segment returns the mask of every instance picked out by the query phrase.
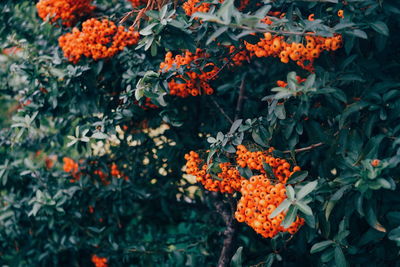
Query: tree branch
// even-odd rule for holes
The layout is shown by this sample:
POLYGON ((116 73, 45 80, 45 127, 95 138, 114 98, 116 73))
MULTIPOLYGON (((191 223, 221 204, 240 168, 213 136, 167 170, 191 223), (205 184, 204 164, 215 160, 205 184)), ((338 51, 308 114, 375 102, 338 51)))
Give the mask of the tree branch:
POLYGON ((222 199, 220 199, 218 192, 211 192, 207 194, 211 197, 211 198, 214 205, 217 211, 221 216, 226 224, 226 228, 224 232, 224 239, 222 248, 218 262, 217 267, 228 267, 230 263, 232 257, 234 253, 234 249, 235 241, 236 237, 237 223, 233 216, 235 208, 235 204, 233 198, 230 196, 228 200, 230 205, 229 208, 225 205, 222 199))
POLYGON ((210 80, 214 79, 227 65, 231 63, 234 64, 234 61, 233 63, 232 59, 235 55, 241 51, 241 49, 236 49, 234 52, 229 55, 228 54, 227 60, 221 68, 208 80, 210 80))
POLYGON ((236 107, 235 112, 234 120, 236 121, 239 117, 242 110, 244 96, 245 88, 245 84, 246 74, 244 74, 241 82, 239 92, 239 96, 238 98, 236 107))
POLYGON ((232 125, 233 121, 222 108, 216 101, 214 98, 215 97, 210 97, 213 103, 219 110, 226 119, 227 119, 232 125))
MULTIPOLYGON (((309 146, 293 150, 295 151, 293 152, 297 152, 296 153, 310 150, 316 147, 322 146, 325 143, 320 142, 320 143, 313 144, 309 146)), ((293 151, 289 150, 285 150, 287 151, 283 151, 283 153, 290 153, 293 151)))

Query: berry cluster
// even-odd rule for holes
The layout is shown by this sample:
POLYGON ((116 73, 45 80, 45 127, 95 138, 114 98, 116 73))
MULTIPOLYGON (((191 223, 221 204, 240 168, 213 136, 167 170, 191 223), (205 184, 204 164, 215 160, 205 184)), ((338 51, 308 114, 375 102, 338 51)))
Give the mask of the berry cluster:
POLYGON ((72 159, 68 157, 64 157, 63 160, 64 164, 63 166, 63 170, 68 173, 70 173, 73 178, 73 179, 70 180, 70 182, 75 182, 79 180, 81 175, 81 173, 79 169, 79 164, 72 159))
POLYGON ((39 17, 40 17, 45 21, 48 17, 52 23, 54 23, 59 20, 61 20, 63 25, 69 27, 73 25, 81 18, 87 15, 92 12, 95 8, 95 6, 91 5, 92 0, 40 0, 36 5, 39 17))
POLYGON ((203 161, 196 152, 192 151, 184 156, 187 161, 186 166, 186 171, 188 174, 196 176, 196 180, 201 183, 202 183, 206 190, 224 193, 229 193, 231 194, 236 191, 239 191, 241 186, 241 182, 244 178, 240 176, 239 171, 233 166, 229 163, 220 163, 219 165, 221 172, 217 174, 217 178, 213 179, 212 175, 206 172, 208 165, 204 164, 200 167, 203 161))
POLYGON ((142 6, 147 4, 148 1, 146 0, 128 0, 132 5, 135 8, 142 6))
MULTIPOLYGON (((123 178, 126 182, 127 181, 130 179, 124 173, 120 171, 115 163, 112 163, 110 167, 110 174, 109 174, 105 172, 100 169, 95 170, 93 173, 93 174, 98 176, 103 185, 109 185, 111 182, 109 178, 111 177, 119 178, 123 178)), ((94 162, 95 165, 98 162, 94 162)))
POLYGON ((238 48, 232 45, 233 46, 229 46, 229 54, 230 58, 226 60, 230 60, 232 62, 231 65, 232 66, 240 66, 244 64, 242 63, 246 61, 249 62, 250 60, 250 52, 245 49, 238 48), (238 50, 240 51, 237 51, 238 50))
POLYGON ((83 55, 88 58, 92 58, 95 60, 113 57, 118 51, 122 51, 127 46, 137 44, 139 37, 139 33, 130 28, 129 31, 125 31, 124 26, 116 26, 114 22, 104 19, 101 21, 93 18, 86 21, 82 24, 82 31, 80 31, 76 28, 73 29, 72 33, 68 33, 59 37, 59 44, 68 60, 74 63, 77 63, 83 55))
POLYGON ((280 232, 288 232, 292 234, 296 233, 300 226, 304 224, 304 219, 298 217, 286 230, 281 224, 285 217, 285 212, 282 212, 274 218, 269 217, 274 210, 286 199, 286 190, 284 184, 282 183, 271 184, 270 178, 269 180, 265 174, 253 176, 248 180, 243 180, 241 191, 242 196, 238 203, 235 218, 240 222, 244 222, 254 229, 259 234, 266 238, 272 238, 280 232))
POLYGON ((144 103, 141 103, 138 101, 133 102, 144 110, 154 109, 158 108, 158 106, 152 103, 151 98, 146 97, 143 102, 144 103))
POLYGON ((342 46, 342 35, 336 35, 333 37, 305 36, 306 44, 293 42, 292 44, 285 41, 283 36, 274 36, 269 32, 264 34, 264 37, 255 45, 245 42, 246 47, 248 51, 253 52, 256 57, 279 57, 282 63, 287 63, 291 60, 297 62, 297 65, 309 71, 314 71, 313 64, 314 60, 320 56, 321 52, 326 51, 334 51, 342 46))
POLYGON ((246 168, 247 167, 251 169, 259 172, 262 174, 266 174, 266 170, 264 168, 264 164, 268 164, 272 171, 274 176, 282 183, 286 183, 289 177, 295 172, 300 170, 300 166, 295 166, 291 171, 290 169, 291 165, 284 159, 276 158, 272 156, 273 147, 266 151, 249 151, 244 145, 239 145, 236 152, 237 156, 236 161, 238 165, 242 168, 246 168))
POLYGON ((245 222, 258 233, 265 237, 273 237, 279 232, 287 232, 294 234, 305 221, 299 217, 286 229, 280 225, 286 216, 284 211, 274 218, 268 218, 271 214, 286 198, 286 193, 285 184, 290 176, 295 172, 300 170, 299 166, 292 167, 285 159, 276 158, 272 156, 273 148, 271 148, 266 151, 249 151, 244 145, 238 145, 235 159, 236 165, 229 162, 217 164, 221 171, 215 175, 207 172, 209 166, 200 158, 199 154, 193 151, 185 155, 186 162, 186 173, 196 176, 196 180, 204 185, 206 190, 232 194, 236 191, 240 191, 242 196, 238 204, 235 214, 235 218, 240 222, 245 222), (238 168, 248 168, 260 175, 254 175, 248 180, 240 175, 238 168), (268 165, 267 171, 265 165, 268 165))
MULTIPOLYGON (((126 181, 130 180, 129 179, 124 173, 119 170, 117 165, 113 162, 110 166, 110 174, 106 173, 99 169, 93 171, 93 174, 99 177, 101 181, 104 185, 106 185, 110 184, 110 180, 109 177, 122 178, 126 181)), ((64 164, 63 166, 63 170, 68 173, 70 173, 73 178, 74 179, 70 179, 71 184, 72 183, 77 182, 80 178, 83 172, 80 167, 79 164, 72 159, 64 156, 63 160, 64 164)), ((91 162, 91 164, 97 164, 97 162, 91 162)))
POLYGON ((93 255, 91 259, 92 263, 96 266, 94 267, 106 267, 108 266, 107 262, 107 258, 103 257, 98 257, 97 255, 93 255))
POLYGON ((22 49, 16 46, 11 47, 7 48, 6 48, 1 51, 4 55, 12 56, 17 54, 18 53, 22 51, 22 49))
POLYGON ((219 69, 212 63, 207 63, 202 70, 190 71, 190 65, 199 66, 199 61, 206 59, 208 55, 198 48, 194 54, 188 51, 185 51, 184 55, 178 55, 174 57, 172 53, 168 52, 165 57, 165 61, 160 64, 160 71, 164 72, 169 71, 172 67, 179 68, 186 65, 187 70, 184 75, 175 75, 168 83, 171 95, 176 95, 180 97, 196 96, 204 93, 208 95, 213 94, 214 91, 209 84, 209 81, 214 79, 219 69))
MULTIPOLYGON (((201 0, 187 0, 182 6, 186 14, 186 15, 191 16, 195 13, 198 12, 206 13, 210 10, 211 4, 208 2, 201 0)), ((250 4, 250 0, 239 0, 237 6, 239 10, 243 10, 250 4)), ((224 2, 224 0, 219 0, 220 4, 224 2)))
POLYGON ((210 7, 210 3, 202 3, 201 4, 202 0, 188 0, 182 6, 186 14, 186 15, 191 16, 195 13, 198 12, 206 13, 209 11, 210 7))

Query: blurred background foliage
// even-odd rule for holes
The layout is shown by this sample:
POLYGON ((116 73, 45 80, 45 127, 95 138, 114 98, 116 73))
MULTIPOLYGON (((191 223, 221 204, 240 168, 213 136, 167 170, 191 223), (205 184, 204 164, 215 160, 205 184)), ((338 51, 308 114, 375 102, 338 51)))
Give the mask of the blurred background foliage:
MULTIPOLYGON (((75 65, 67 61, 58 45, 58 37, 72 30, 60 24, 53 25, 38 18, 34 1, 1 0, 0 6, 0 185, 0 262, 5 266, 90 266, 92 254, 107 258, 110 266, 215 266, 220 256, 226 225, 214 205, 215 200, 190 176, 183 174, 185 152, 210 149, 216 159, 232 152, 232 136, 243 136, 242 142, 264 148, 275 147, 278 155, 289 159, 309 172, 305 181, 319 181, 309 203, 314 215, 295 235, 280 234, 272 239, 263 238, 245 224, 239 224, 231 266, 398 266, 400 238, 399 164, 400 160, 400 69, 399 4, 397 0, 333 1, 250 1, 249 7, 242 13, 225 3, 211 9, 207 15, 198 14, 203 23, 184 14, 181 2, 171 3, 160 11, 156 9, 148 13, 150 19, 141 20, 140 30, 155 22, 150 30, 143 31, 139 45, 126 48, 111 59, 96 61, 86 58, 75 65), (310 74, 293 63, 283 64, 276 58, 255 58, 235 68, 225 67, 226 48, 218 44, 241 46, 244 39, 254 44, 261 36, 249 34, 266 30, 255 23, 265 7, 287 13, 286 17, 277 23, 279 29, 304 32, 313 31, 320 35, 342 34, 344 47, 334 52, 323 53, 315 62, 315 80, 305 87, 292 81, 295 75, 310 79, 310 74), (215 94, 184 98, 169 95, 165 85, 170 73, 158 73, 166 51, 201 48, 211 55, 208 61, 223 69, 212 83, 215 94), (79 181, 72 182, 71 174, 63 170, 65 156, 79 163, 82 172, 79 181), (139 91, 160 107, 156 109, 142 109, 135 98, 139 91), (105 181, 96 171, 110 174, 114 163, 126 179, 107 176, 105 181), (288 81, 290 88, 276 88, 277 80, 288 81), (239 128, 229 133, 233 120, 241 119, 239 128), (337 19, 336 12, 344 9, 344 20, 337 19), (312 12, 317 19, 311 23, 307 18, 312 12), (146 80, 145 86, 136 86, 141 78, 146 80), (381 162, 376 166, 370 165, 375 158, 381 162), (242 107, 238 108, 238 98, 242 98, 242 107)), ((133 8, 127 0, 109 1, 97 0, 92 17, 119 21, 133 8)), ((131 15, 122 25, 129 27, 135 18, 131 15)), ((302 37, 289 35, 288 41, 300 41, 302 37)))

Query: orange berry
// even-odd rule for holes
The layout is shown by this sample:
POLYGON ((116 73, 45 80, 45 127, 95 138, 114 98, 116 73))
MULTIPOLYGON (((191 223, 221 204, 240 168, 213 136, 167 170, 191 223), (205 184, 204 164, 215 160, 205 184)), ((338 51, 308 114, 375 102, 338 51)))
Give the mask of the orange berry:
POLYGON ((374 167, 378 167, 380 164, 380 160, 376 159, 375 159, 371 161, 371 165, 374 167))

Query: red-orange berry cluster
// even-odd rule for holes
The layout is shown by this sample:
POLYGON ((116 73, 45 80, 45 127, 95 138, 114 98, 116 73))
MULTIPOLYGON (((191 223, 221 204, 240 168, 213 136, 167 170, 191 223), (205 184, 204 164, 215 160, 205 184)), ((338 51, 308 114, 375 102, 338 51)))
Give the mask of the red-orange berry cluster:
POLYGON ((220 163, 219 165, 221 172, 217 174, 217 177, 212 178, 212 175, 206 172, 208 165, 204 163, 197 153, 192 151, 184 156, 187 161, 186 166, 186 171, 188 174, 196 176, 196 180, 201 183, 202 183, 206 190, 224 193, 232 193, 240 190, 241 182, 244 178, 240 176, 239 172, 235 166, 233 166, 229 163, 220 163), (201 166, 199 165, 204 164, 201 166))
POLYGON ((314 71, 313 63, 316 58, 318 58, 323 51, 334 51, 338 49, 342 46, 342 35, 336 35, 333 37, 305 36, 306 44, 296 42, 290 43, 286 42, 283 36, 273 36, 270 32, 264 33, 264 37, 255 45, 245 42, 246 47, 248 51, 253 52, 256 57, 279 57, 282 63, 287 63, 291 60, 296 62, 301 67, 309 71, 314 71))
POLYGON ((190 16, 195 13, 198 12, 206 13, 209 11, 210 7, 210 3, 202 3, 201 4, 202 0, 188 0, 182 6, 186 14, 186 15, 190 16))
POLYGON ((119 167, 114 163, 112 163, 110 169, 111 167, 111 176, 118 178, 124 178, 125 181, 129 180, 128 176, 127 176, 117 168, 119 167))
MULTIPOLYGON (((113 177, 118 178, 122 178, 126 181, 128 181, 129 177, 119 170, 117 165, 113 162, 110 166, 110 174, 109 174, 105 172, 100 169, 94 170, 93 173, 94 175, 98 176, 103 184, 106 185, 110 184, 110 176, 113 177)), ((72 159, 67 157, 63 157, 64 166, 63 164, 63 170, 68 173, 70 173, 73 178, 74 179, 69 179, 71 183, 75 182, 79 180, 83 172, 82 168, 80 168, 79 164, 72 159)), ((91 164, 97 164, 97 162, 91 162, 91 164)))
POLYGON ((243 10, 250 4, 250 0, 240 0, 239 3, 238 10, 242 11, 243 10))
POLYGON ((143 103, 139 103, 139 101, 137 101, 133 102, 144 110, 155 109, 159 107, 157 105, 153 104, 150 98, 146 97, 143 103))
MULTIPOLYGON (((129 177, 119 170, 117 165, 114 163, 112 163, 110 167, 110 174, 109 174, 99 169, 96 170, 92 173, 98 176, 103 185, 108 185, 111 183, 110 179, 110 175, 112 177, 119 178, 117 179, 122 178, 126 181, 130 180, 129 179, 129 177)), ((96 164, 96 162, 93 163, 96 164)))
MULTIPOLYGON (((211 4, 202 0, 187 0, 182 6, 186 14, 186 15, 191 16, 195 13, 197 12, 206 13, 210 10, 211 4)), ((241 0, 238 2, 238 6, 237 6, 239 10, 243 10, 249 5, 250 1, 251 0, 241 0)), ((220 4, 224 2, 224 0, 219 0, 220 4)))
POLYGON ((70 173, 73 178, 73 179, 70 180, 70 182, 75 182, 79 180, 81 175, 81 173, 79 169, 79 164, 72 159, 68 157, 64 157, 63 160, 64 164, 63 166, 63 170, 68 173, 70 173))
POLYGON ((98 257, 97 255, 93 255, 91 259, 92 263, 96 266, 94 267, 108 267, 107 260, 107 258, 103 257, 98 257))
POLYGON ((165 61, 160 64, 160 71, 165 72, 174 67, 179 68, 186 65, 187 70, 184 75, 175 75, 168 83, 171 95, 175 95, 181 97, 195 96, 203 94, 207 94, 208 95, 213 94, 214 91, 209 84, 210 80, 214 79, 219 69, 212 63, 207 63, 202 70, 192 71, 190 69, 191 65, 199 66, 199 61, 208 58, 208 55, 204 53, 201 49, 197 49, 195 54, 187 51, 182 55, 173 56, 172 52, 166 52, 165 61))
POLYGON ((73 25, 81 18, 91 13, 95 8, 95 6, 91 5, 92 0, 40 0, 36 5, 39 17, 40 17, 45 21, 48 17, 52 23, 54 23, 59 20, 61 20, 63 25, 69 27, 73 25))
POLYGON ((11 56, 15 55, 20 52, 22 51, 22 49, 16 46, 14 46, 12 47, 6 48, 1 51, 4 55, 8 55, 11 56))
POLYGON ((146 5, 148 1, 146 0, 128 0, 132 5, 134 8, 141 6, 146 5))
POLYGON ((271 155, 273 147, 266 151, 249 151, 244 145, 239 145, 236 152, 237 156, 236 161, 238 165, 242 168, 248 167, 252 170, 256 170, 262 174, 265 174, 264 164, 269 165, 274 175, 281 183, 285 183, 292 174, 297 171, 300 171, 300 167, 296 166, 290 171, 291 165, 284 159, 276 158, 271 155))
POLYGON ((280 214, 273 218, 269 217, 274 210, 286 199, 286 190, 284 184, 280 183, 273 184, 266 174, 260 175, 253 176, 248 180, 243 180, 242 183, 241 192, 242 196, 238 203, 235 218, 240 222, 244 222, 265 238, 272 238, 280 232, 288 232, 292 234, 296 233, 300 227, 304 224, 304 219, 298 217, 286 230, 281 224, 285 217, 285 213, 283 210, 280 214))
POLYGON ((137 43, 139 39, 139 33, 130 28, 127 32, 123 26, 116 26, 114 22, 104 19, 101 21, 93 18, 86 21, 82 24, 82 31, 76 28, 73 28, 72 33, 68 33, 59 37, 59 44, 63 51, 65 56, 71 62, 76 63, 80 60, 82 56, 96 60, 113 57, 118 52, 123 50, 127 46, 133 45, 137 43))
POLYGON ((232 61, 231 66, 239 66, 243 65, 243 62, 248 61, 246 62, 250 62, 251 54, 245 49, 238 48, 234 46, 229 46, 229 51, 230 59, 226 59, 232 61), (236 50, 241 49, 238 51, 236 50))
POLYGON ((235 159, 236 165, 229 162, 223 163, 219 163, 220 172, 216 174, 207 173, 208 165, 200 158, 199 154, 193 151, 185 155, 186 162, 186 173, 196 176, 198 182, 202 183, 206 190, 224 193, 233 193, 239 190, 242 196, 238 203, 235 218, 240 222, 245 222, 258 233, 265 237, 273 237, 280 232, 287 232, 294 234, 305 221, 298 217, 286 230, 281 224, 285 217, 285 211, 283 211, 274 218, 269 218, 272 212, 287 198, 286 193, 285 184, 290 176, 296 171, 300 171, 300 167, 296 166, 292 168, 290 163, 283 159, 277 158, 272 156, 273 148, 263 151, 249 151, 244 145, 238 145, 235 159), (248 180, 240 175, 238 168, 247 168, 260 175, 254 175, 248 180), (269 166, 269 170, 266 170, 265 164, 269 166))

